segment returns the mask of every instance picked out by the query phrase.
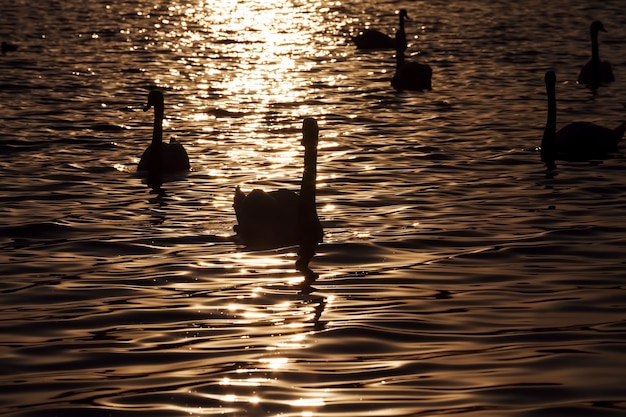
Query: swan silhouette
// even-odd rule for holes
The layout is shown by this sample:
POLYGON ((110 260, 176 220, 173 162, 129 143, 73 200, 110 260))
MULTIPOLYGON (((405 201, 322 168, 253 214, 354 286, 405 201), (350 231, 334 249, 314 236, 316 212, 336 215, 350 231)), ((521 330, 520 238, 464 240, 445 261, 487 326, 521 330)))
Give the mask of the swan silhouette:
POLYGON ((155 174, 170 173, 189 170, 190 167, 188 155, 183 146, 174 139, 170 139, 170 143, 163 143, 163 131, 162 124, 164 116, 164 100, 163 95, 160 91, 152 90, 149 94, 147 103, 143 110, 147 111, 154 106, 154 121, 152 142, 144 152, 137 167, 137 171, 147 171, 151 174, 155 174))
POLYGON ((392 49, 396 48, 396 43, 401 41, 405 49, 407 44, 405 30, 405 19, 410 20, 405 9, 400 9, 399 14, 399 27, 394 38, 391 37, 375 29, 367 29, 361 32, 356 36, 352 38, 353 41, 358 49, 392 49))
POLYGON ((554 71, 547 71, 545 75, 545 82, 548 101, 548 109, 547 120, 541 143, 541 160, 551 169, 555 169, 555 159, 571 161, 582 161, 592 159, 601 159, 611 152, 615 152, 626 130, 626 122, 613 129, 608 128, 589 122, 575 122, 567 125, 556 132, 556 75, 554 71))
POLYGON ((600 59, 599 52, 598 35, 599 31, 607 32, 601 21, 593 21, 590 27, 592 54, 591 59, 582 67, 578 77, 578 83, 596 87, 603 83, 607 83, 615 81, 611 65, 608 61, 603 61, 600 59))
POLYGON ((268 192, 259 189, 255 189, 246 194, 237 185, 233 204, 238 224, 234 226, 234 230, 249 249, 267 249, 300 244, 300 256, 306 258, 306 263, 311 258, 318 243, 322 242, 323 230, 316 211, 316 170, 317 150, 319 130, 316 119, 312 118, 304 118, 302 129, 303 135, 302 144, 305 148, 304 157, 304 170, 299 194, 289 190, 284 189, 268 192))
POLYGON ((7 52, 12 52, 17 50, 18 49, 18 45, 4 41, 2 41, 1 44, 1 51, 2 55, 6 55, 7 52))
POLYGON ((404 55, 406 48, 406 43, 404 46, 399 40, 396 43, 396 70, 391 82, 392 87, 397 90, 411 90, 420 91, 432 89, 432 69, 428 64, 424 64, 412 61, 406 61, 404 55))

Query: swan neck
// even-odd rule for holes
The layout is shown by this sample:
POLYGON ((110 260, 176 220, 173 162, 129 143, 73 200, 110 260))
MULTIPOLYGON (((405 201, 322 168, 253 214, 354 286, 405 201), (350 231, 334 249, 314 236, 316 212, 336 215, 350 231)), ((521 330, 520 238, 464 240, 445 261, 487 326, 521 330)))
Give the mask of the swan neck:
POLYGON ((396 69, 398 69, 404 65, 405 61, 404 53, 404 49, 400 47, 398 47, 396 51, 396 69))
POLYGON ((600 60, 599 53, 598 34, 597 30, 592 29, 591 34, 592 57, 592 61, 597 62, 601 61, 600 60))
POLYGON ((547 84, 546 87, 548 102, 548 108, 547 119, 541 144, 541 158, 544 163, 554 163, 554 159, 556 158, 556 121, 557 117, 556 112, 556 99, 555 84, 547 84))
POLYGON ((317 159, 317 147, 305 147, 304 166, 304 170, 302 178, 300 193, 300 203, 306 207, 311 207, 315 208, 316 198, 316 175, 317 169, 316 165, 317 159))
POLYGON ((556 109, 555 94, 548 94, 548 111, 546 125, 544 132, 544 139, 546 136, 551 139, 555 137, 556 129, 556 109))
POLYGON ((404 53, 407 48, 406 37, 403 27, 397 31, 395 36, 396 52, 396 69, 398 69, 405 64, 405 60, 404 53))
POLYGON ((163 106, 155 106, 154 109, 155 113, 153 129, 152 143, 156 145, 160 145, 163 140, 163 127, 162 127, 164 115, 163 106))

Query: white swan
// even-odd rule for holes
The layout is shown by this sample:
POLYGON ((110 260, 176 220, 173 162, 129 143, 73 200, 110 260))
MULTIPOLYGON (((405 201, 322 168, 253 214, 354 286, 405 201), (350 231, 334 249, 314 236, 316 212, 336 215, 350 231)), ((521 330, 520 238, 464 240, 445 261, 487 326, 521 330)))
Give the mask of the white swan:
POLYGON ((578 83, 596 87, 603 83, 607 83, 615 81, 611 65, 608 61, 601 61, 599 54, 598 35, 599 31, 607 32, 601 21, 593 21, 590 28, 592 51, 592 55, 590 60, 582 67, 578 77, 578 83))
POLYGON ((249 249, 261 249, 274 248, 299 244, 302 252, 309 248, 311 257, 316 245, 322 241, 323 235, 323 230, 316 211, 316 166, 318 138, 319 132, 317 122, 314 118, 304 118, 302 130, 303 134, 302 144, 305 148, 304 159, 304 170, 299 194, 285 189, 276 190, 268 193, 260 189, 254 189, 246 195, 238 186, 235 191, 234 206, 238 224, 233 229, 249 249))
POLYGON ((144 109, 144 113, 154 106, 154 121, 152 142, 144 152, 137 167, 137 171, 147 171, 152 174, 171 173, 181 171, 186 171, 190 169, 189 159, 187 153, 182 145, 173 139, 168 143, 163 143, 162 135, 163 131, 162 124, 164 116, 164 101, 163 94, 159 91, 151 91, 148 97, 148 101, 144 109))
POLYGON ((392 49, 396 48, 396 43, 398 39, 402 42, 405 48, 407 44, 405 30, 405 19, 410 20, 405 9, 400 9, 399 14, 399 27, 394 38, 391 37, 375 29, 367 29, 361 32, 356 37, 355 35, 352 39, 358 49, 392 49))
POLYGON ((428 64, 424 64, 412 61, 406 61, 404 55, 406 49, 406 45, 402 46, 401 42, 397 42, 396 49, 396 70, 391 82, 392 87, 397 90, 411 90, 420 91, 432 89, 432 69, 428 64))
POLYGON ((548 114, 541 145, 541 160, 551 169, 555 169, 555 159, 574 161, 580 161, 605 158, 610 152, 615 152, 626 130, 626 122, 613 129, 608 128, 589 122, 577 122, 566 125, 557 132, 556 127, 556 75, 554 71, 547 71, 545 75, 545 82, 548 101, 548 114))

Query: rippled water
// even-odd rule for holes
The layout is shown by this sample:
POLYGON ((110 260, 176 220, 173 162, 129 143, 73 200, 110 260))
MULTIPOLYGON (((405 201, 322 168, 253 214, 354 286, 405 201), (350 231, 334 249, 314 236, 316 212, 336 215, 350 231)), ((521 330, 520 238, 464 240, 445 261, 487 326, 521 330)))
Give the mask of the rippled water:
POLYGON ((436 1, 424 2, 223 0, 202 2, 128 0, 116 2, 14 2, 0 6, 1 38, 19 44, 19 50, 0 57, 0 191, 1 306, 0 315, 0 408, 3 416, 364 416, 626 416, 626 172, 622 153, 595 163, 560 163, 556 175, 547 175, 537 151, 546 115, 544 72, 552 67, 558 74, 559 125, 580 119, 616 126, 626 113, 626 13, 618 0, 583 2, 436 1), (308 288, 294 266, 295 248, 258 252, 246 251, 232 239, 234 187, 297 188, 302 170, 299 125, 305 116, 317 117, 321 126, 318 209, 326 236, 310 266, 320 277, 308 288), (182 141, 190 156, 193 171, 164 183, 165 196, 156 196, 134 169, 151 136, 152 114, 141 111, 149 90, 157 86, 166 93, 166 134, 182 141), (394 69, 393 51, 359 52, 348 38, 367 25, 392 33, 398 7, 408 8, 409 53, 433 66, 433 92, 394 92, 388 84, 394 69), (589 57, 588 24, 600 18, 609 32, 601 34, 601 55, 612 62, 617 81, 595 93, 575 83, 579 68, 589 57))

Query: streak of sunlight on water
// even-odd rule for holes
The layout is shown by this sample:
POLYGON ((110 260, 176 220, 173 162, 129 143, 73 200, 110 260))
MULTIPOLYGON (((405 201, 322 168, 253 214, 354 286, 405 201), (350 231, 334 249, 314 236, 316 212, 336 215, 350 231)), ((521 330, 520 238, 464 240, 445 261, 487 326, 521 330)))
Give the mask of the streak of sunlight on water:
POLYGON ((626 17, 621 2, 450 1, 408 2, 270 0, 168 1, 126 0, 112 3, 89 0, 81 2, 14 2, 0 6, 0 38, 19 44, 19 49, 0 57, 0 173, 0 262, 2 305, 0 312, 0 411, 6 417, 73 416, 407 416, 457 414, 471 417, 626 416, 624 357, 626 299, 624 281, 626 175, 621 151, 604 161, 561 163, 555 175, 546 175, 537 151, 547 111, 543 73, 551 67, 558 72, 559 126, 580 119, 611 126, 624 120, 626 17), (295 248, 248 252, 233 237, 233 188, 297 189, 302 171, 301 122, 311 115, 319 120, 318 210, 326 235, 310 266, 320 277, 307 281, 295 268, 295 248), (166 178, 163 195, 154 194, 134 168, 151 137, 152 115, 142 111, 149 89, 160 88, 165 93, 165 134, 184 144, 193 165, 190 173, 166 178), (394 92, 388 84, 395 67, 393 51, 356 51, 349 38, 368 25, 393 35, 399 7, 408 8, 408 55, 433 66, 433 92, 394 92), (593 93, 575 82, 579 68, 589 57, 588 24, 600 18, 609 32, 601 34, 601 56, 612 61, 617 81, 593 93))

